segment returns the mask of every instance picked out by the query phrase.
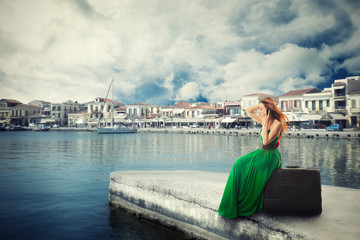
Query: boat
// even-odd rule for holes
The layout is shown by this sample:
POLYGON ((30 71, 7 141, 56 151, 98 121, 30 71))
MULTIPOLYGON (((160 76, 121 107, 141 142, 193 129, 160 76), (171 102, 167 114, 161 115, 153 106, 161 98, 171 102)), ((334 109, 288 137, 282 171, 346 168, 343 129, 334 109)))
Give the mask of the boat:
POLYGON ((137 129, 130 127, 129 127, 122 125, 114 125, 112 126, 102 127, 98 127, 97 129, 99 134, 113 134, 130 133, 136 133, 137 131, 137 129))
POLYGON ((15 126, 11 126, 4 128, 8 131, 22 131, 26 129, 22 126, 20 125, 19 125, 15 126))
MULTIPOLYGON (((117 134, 132 133, 136 133, 137 131, 137 129, 135 128, 123 125, 114 124, 114 108, 113 103, 112 101, 111 112, 111 119, 110 123, 107 123, 105 120, 105 126, 100 126, 100 124, 102 117, 102 113, 99 119, 97 130, 97 133, 100 134, 117 134)), ((107 109, 105 107, 105 105, 107 101, 107 97, 111 88, 113 88, 113 92, 114 90, 114 78, 113 78, 110 84, 104 103, 104 105, 103 109, 107 109)))
POLYGON ((40 125, 37 125, 37 127, 32 129, 32 131, 37 132, 42 132, 49 131, 50 129, 50 127, 48 127, 42 124, 38 124, 40 125))

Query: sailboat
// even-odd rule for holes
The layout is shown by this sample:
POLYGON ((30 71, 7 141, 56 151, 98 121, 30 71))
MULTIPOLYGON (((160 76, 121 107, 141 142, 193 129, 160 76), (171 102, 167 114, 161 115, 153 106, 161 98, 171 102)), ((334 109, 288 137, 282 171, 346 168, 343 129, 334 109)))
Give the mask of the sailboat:
MULTIPOLYGON (((137 131, 137 129, 132 127, 128 127, 124 125, 122 125, 114 124, 114 104, 112 99, 111 102, 111 121, 109 125, 105 120, 105 125, 104 127, 100 126, 100 122, 103 116, 103 114, 100 116, 97 129, 98 134, 113 134, 132 133, 136 133, 137 131)), ((103 110, 104 112, 106 106, 107 98, 111 88, 112 87, 114 92, 114 78, 113 78, 110 84, 104 103, 103 110)))

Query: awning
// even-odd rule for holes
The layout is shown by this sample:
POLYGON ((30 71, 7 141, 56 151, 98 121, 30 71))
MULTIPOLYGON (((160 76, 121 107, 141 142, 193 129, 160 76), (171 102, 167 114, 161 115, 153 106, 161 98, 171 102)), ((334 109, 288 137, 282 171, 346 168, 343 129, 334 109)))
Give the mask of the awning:
POLYGON ((201 120, 198 120, 198 122, 203 122, 210 123, 211 121, 211 123, 215 122, 219 122, 219 119, 205 119, 201 120))
POLYGON ((173 112, 175 114, 180 114, 184 113, 185 110, 183 109, 174 109, 173 112))
POLYGON ((321 120, 347 120, 347 118, 343 115, 339 113, 328 113, 324 114, 321 118, 321 120))
POLYGON ((303 115, 300 117, 301 121, 317 120, 319 120, 323 117, 321 115, 317 114, 305 114, 307 115, 303 115))
POLYGON ((335 90, 342 89, 346 86, 344 85, 339 85, 337 86, 333 86, 334 91, 335 90))
POLYGON ((232 123, 237 119, 228 118, 226 118, 222 120, 221 123, 232 123))
POLYGON ((4 120, 0 120, 0 124, 6 123, 11 121, 9 120, 11 119, 6 119, 4 120))
POLYGON ((53 119, 43 119, 39 122, 44 124, 47 123, 55 123, 55 120, 53 119))
POLYGON ((86 123, 85 119, 78 119, 76 122, 76 124, 85 124, 86 123))
POLYGON ((334 118, 332 119, 339 120, 347 120, 346 117, 341 114, 332 114, 330 115, 334 118))

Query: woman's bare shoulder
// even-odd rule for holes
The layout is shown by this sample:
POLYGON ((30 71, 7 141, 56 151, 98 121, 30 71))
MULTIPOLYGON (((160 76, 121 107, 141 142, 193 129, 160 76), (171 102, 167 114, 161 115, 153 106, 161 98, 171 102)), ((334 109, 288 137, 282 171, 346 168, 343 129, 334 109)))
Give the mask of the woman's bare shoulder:
POLYGON ((281 122, 276 119, 274 119, 274 121, 270 128, 273 130, 280 128, 281 128, 281 124, 282 126, 281 122))

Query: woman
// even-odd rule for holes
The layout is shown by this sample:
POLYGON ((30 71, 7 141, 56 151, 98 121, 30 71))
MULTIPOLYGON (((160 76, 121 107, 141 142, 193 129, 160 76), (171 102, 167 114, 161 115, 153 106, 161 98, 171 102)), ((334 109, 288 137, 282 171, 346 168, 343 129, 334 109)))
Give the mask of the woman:
POLYGON ((247 113, 255 120, 261 124, 262 128, 260 132, 260 139, 262 142, 262 147, 237 159, 234 164, 229 175, 220 205, 218 210, 219 214, 227 218, 235 218, 239 216, 249 216, 256 212, 263 210, 263 189, 274 169, 281 168, 282 164, 281 155, 277 148, 279 145, 279 141, 284 134, 284 130, 287 129, 288 118, 278 109, 274 100, 270 98, 264 98, 259 105, 252 106, 247 109, 247 113), (260 110, 259 115, 255 114, 256 109, 260 110))

